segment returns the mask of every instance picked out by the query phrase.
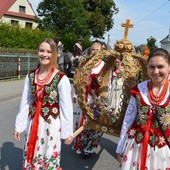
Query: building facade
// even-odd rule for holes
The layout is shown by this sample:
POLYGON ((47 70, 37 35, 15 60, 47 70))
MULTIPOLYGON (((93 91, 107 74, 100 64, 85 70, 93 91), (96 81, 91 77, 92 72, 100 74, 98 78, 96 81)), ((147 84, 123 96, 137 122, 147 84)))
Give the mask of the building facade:
POLYGON ((169 30, 169 35, 168 35, 163 39, 160 41, 161 45, 161 49, 162 48, 166 50, 170 53, 170 27, 169 30))
POLYGON ((1 22, 5 22, 12 25, 19 25, 24 28, 26 28, 25 27, 34 29, 37 28, 38 24, 36 22, 37 17, 33 9, 31 4, 30 4, 28 0, 0 0, 0 20, 1 22))

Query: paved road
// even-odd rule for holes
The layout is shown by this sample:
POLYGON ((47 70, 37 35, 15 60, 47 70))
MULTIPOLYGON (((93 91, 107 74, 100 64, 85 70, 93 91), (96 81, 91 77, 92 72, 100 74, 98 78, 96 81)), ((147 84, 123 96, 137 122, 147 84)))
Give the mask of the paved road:
MULTIPOLYGON (((14 128, 15 117, 19 108, 19 104, 22 91, 23 87, 23 80, 17 80, 15 81, 8 81, 0 82, 0 149, 0 170, 21 170, 22 160, 22 149, 24 145, 24 138, 19 143, 14 140, 12 135, 14 128)), ((84 160, 71 149, 71 147, 64 144, 62 146, 62 152, 61 165, 64 170, 118 170, 118 164, 115 158, 116 157, 115 153, 115 149, 117 144, 118 138, 105 134, 104 134, 101 140, 100 145, 92 157, 86 160, 84 160)))

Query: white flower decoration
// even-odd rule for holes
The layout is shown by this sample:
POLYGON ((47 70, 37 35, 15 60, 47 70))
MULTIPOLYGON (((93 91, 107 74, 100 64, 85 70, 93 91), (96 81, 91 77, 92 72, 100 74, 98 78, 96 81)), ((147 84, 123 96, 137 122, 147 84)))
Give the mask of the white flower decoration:
POLYGON ((134 136, 136 132, 136 130, 135 129, 131 129, 129 133, 130 136, 134 136))
POLYGON ((50 94, 50 98, 54 99, 55 97, 56 99, 57 93, 56 91, 52 91, 50 94))
POLYGON ((53 113, 56 114, 58 113, 58 110, 55 106, 52 110, 53 113))
POLYGON ((169 125, 170 123, 170 115, 166 114, 163 114, 161 118, 160 116, 160 122, 165 126, 169 125))
POLYGON ((165 139, 162 135, 162 138, 160 135, 159 140, 159 144, 161 144, 161 145, 165 143, 165 139))

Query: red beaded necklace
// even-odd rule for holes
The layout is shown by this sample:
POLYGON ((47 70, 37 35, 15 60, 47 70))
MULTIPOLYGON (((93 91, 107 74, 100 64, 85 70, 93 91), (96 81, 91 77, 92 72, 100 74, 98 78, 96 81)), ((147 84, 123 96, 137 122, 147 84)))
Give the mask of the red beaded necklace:
POLYGON ((151 81, 149 83, 149 97, 148 95, 150 103, 153 105, 159 105, 163 100, 164 99, 167 92, 169 88, 169 80, 167 79, 160 94, 156 96, 154 95, 153 90, 153 85, 151 81))
POLYGON ((47 76, 43 79, 39 79, 40 72, 40 68, 38 68, 36 76, 38 86, 39 85, 43 85, 47 83, 48 81, 49 83, 49 79, 50 80, 53 73, 55 69, 52 65, 52 67, 50 71, 47 76))

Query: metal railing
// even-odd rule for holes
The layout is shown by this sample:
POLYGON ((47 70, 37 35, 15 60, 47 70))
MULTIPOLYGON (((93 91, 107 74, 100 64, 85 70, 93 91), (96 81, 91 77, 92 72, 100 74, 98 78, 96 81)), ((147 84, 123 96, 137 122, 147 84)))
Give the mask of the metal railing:
POLYGON ((38 64, 37 56, 29 53, 27 54, 23 55, 18 54, 2 55, 0 53, 0 80, 6 79, 17 78, 25 77, 27 73, 31 70, 36 68, 38 64))

